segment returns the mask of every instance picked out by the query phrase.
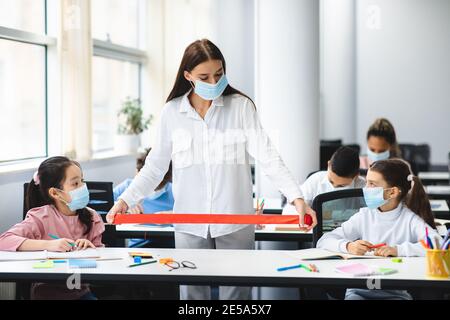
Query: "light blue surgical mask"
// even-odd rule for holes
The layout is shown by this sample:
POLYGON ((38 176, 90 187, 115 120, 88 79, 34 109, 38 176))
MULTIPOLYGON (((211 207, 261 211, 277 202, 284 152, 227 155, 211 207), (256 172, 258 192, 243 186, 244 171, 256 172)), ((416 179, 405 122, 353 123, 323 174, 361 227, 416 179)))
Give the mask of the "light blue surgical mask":
POLYGON ((197 80, 195 82, 194 92, 202 98, 202 99, 207 100, 213 100, 217 98, 222 95, 228 85, 228 82, 226 77, 224 73, 222 76, 216 84, 211 84, 197 80))
POLYGON ((390 151, 388 150, 385 151, 380 153, 376 153, 367 148, 367 153, 368 157, 371 161, 372 162, 389 159, 390 155, 390 151))
POLYGON ((392 188, 386 189, 385 189, 381 187, 373 187, 369 188, 365 187, 363 190, 364 199, 366 204, 369 209, 375 209, 380 207, 387 203, 390 200, 385 200, 384 197, 384 190, 388 190, 392 188))
MULTIPOLYGON (((71 191, 67 192, 70 196, 72 201, 68 202, 67 202, 62 199, 61 200, 68 206, 71 211, 74 211, 85 208, 88 205, 89 201, 89 192, 86 184, 84 184, 84 185, 78 188, 71 191)), ((60 190, 64 192, 66 191, 60 190)))

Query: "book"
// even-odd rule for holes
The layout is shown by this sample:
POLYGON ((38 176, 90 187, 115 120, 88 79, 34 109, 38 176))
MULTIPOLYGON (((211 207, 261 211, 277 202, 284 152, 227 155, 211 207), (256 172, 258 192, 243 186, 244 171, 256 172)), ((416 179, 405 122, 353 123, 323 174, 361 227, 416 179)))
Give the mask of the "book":
POLYGON ((90 248, 89 249, 66 252, 54 252, 43 250, 45 251, 19 251, 21 252, 0 251, 0 261, 20 261, 35 260, 58 259, 77 259, 96 258, 100 258, 100 255, 96 249, 90 248))
POLYGON ((341 273, 348 275, 357 276, 362 276, 383 275, 387 275, 392 274, 397 272, 397 270, 396 269, 388 268, 381 268, 374 266, 368 266, 364 264, 360 263, 356 263, 352 264, 348 264, 343 266, 339 266, 335 268, 335 271, 341 273))
POLYGON ((346 260, 351 259, 386 259, 386 257, 375 256, 372 251, 363 256, 348 254, 336 252, 328 251, 329 250, 320 249, 312 248, 314 249, 295 250, 288 253, 291 257, 297 258, 301 260, 317 260, 338 259, 342 259, 346 260))

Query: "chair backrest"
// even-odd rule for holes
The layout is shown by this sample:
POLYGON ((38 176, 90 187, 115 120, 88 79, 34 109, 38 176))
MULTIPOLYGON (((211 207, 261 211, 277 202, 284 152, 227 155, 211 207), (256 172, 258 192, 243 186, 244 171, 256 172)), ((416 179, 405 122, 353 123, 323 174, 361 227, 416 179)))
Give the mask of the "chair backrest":
POLYGON ((312 206, 317 215, 317 225, 313 231, 313 245, 316 246, 317 242, 323 234, 325 232, 331 231, 338 227, 362 208, 366 206, 363 195, 362 189, 347 189, 345 190, 341 190, 320 194, 314 198, 312 206))
MULTIPOLYGON (((113 183, 111 182, 85 181, 89 191, 89 195, 90 199, 88 206, 96 211, 102 216, 102 220, 106 222, 106 216, 107 212, 111 209, 114 204, 113 193, 113 183)), ((27 212, 26 207, 26 201, 27 191, 29 183, 24 183, 23 214, 23 220, 25 217, 27 212)))
POLYGON ((431 152, 429 144, 421 144, 417 145, 413 144, 399 144, 400 149, 402 154, 401 155, 402 158, 410 163, 412 171, 416 176, 420 172, 429 171, 430 167, 430 160, 431 152))
POLYGON ((328 164, 328 162, 331 158, 334 153, 338 148, 342 146, 342 141, 340 140, 321 140, 320 145, 320 158, 319 169, 322 170, 327 170, 328 164))

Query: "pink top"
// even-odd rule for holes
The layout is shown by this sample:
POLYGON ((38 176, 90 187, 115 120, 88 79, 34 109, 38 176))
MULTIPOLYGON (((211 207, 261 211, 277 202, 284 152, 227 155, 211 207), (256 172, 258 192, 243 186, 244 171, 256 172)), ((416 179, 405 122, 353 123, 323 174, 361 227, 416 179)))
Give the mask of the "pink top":
MULTIPOLYGON (((45 206, 34 208, 29 211, 23 221, 15 225, 0 236, 0 251, 17 251, 21 244, 27 239, 40 240, 54 240, 48 234, 54 234, 61 238, 68 238, 73 240, 86 239, 90 241, 97 247, 103 247, 102 238, 102 234, 105 229, 102 219, 94 210, 90 209, 93 219, 92 228, 88 234, 84 234, 85 230, 85 226, 81 223, 78 216, 67 216, 61 213, 52 205, 45 205, 45 206)), ((34 283, 32 287, 32 291, 31 295, 33 299, 77 299, 89 292, 89 285, 82 284, 80 290, 69 290, 66 285, 34 283)))
POLYGON ((85 227, 80 221, 78 216, 67 216, 61 213, 52 205, 45 205, 45 206, 34 208, 28 211, 25 219, 12 227, 0 236, 0 250, 5 251, 16 251, 24 241, 28 239, 39 240, 53 240, 48 234, 54 234, 61 238, 68 238, 73 240, 86 239, 90 241, 97 247, 104 247, 101 241, 103 233, 105 229, 102 219, 94 210, 91 210, 93 214, 93 222, 92 227, 89 233, 84 235, 85 227))
POLYGON ((367 156, 360 156, 360 169, 368 169, 371 163, 372 163, 367 156))

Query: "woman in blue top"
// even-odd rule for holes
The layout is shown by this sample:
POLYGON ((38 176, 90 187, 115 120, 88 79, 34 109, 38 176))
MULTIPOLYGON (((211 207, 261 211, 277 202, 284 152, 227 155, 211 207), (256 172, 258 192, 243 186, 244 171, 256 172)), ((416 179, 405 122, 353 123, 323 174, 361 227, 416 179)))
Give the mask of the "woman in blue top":
MULTIPOLYGON (((146 213, 144 214, 167 211, 172 211, 174 202, 172 191, 172 169, 170 164, 168 171, 165 175, 162 181, 151 195, 147 197, 138 205, 131 210, 130 213, 139 214, 146 213)), ((126 190, 133 180, 129 178, 125 180, 114 188, 114 201, 117 201, 120 195, 126 190)), ((150 148, 136 159, 136 174, 141 170, 145 163, 145 160, 151 149, 150 148)), ((129 239, 129 247, 134 247, 138 246, 141 247, 150 243, 151 241, 153 245, 155 245, 154 241, 139 239, 129 239)), ((161 244, 157 245, 161 247, 161 244)))

